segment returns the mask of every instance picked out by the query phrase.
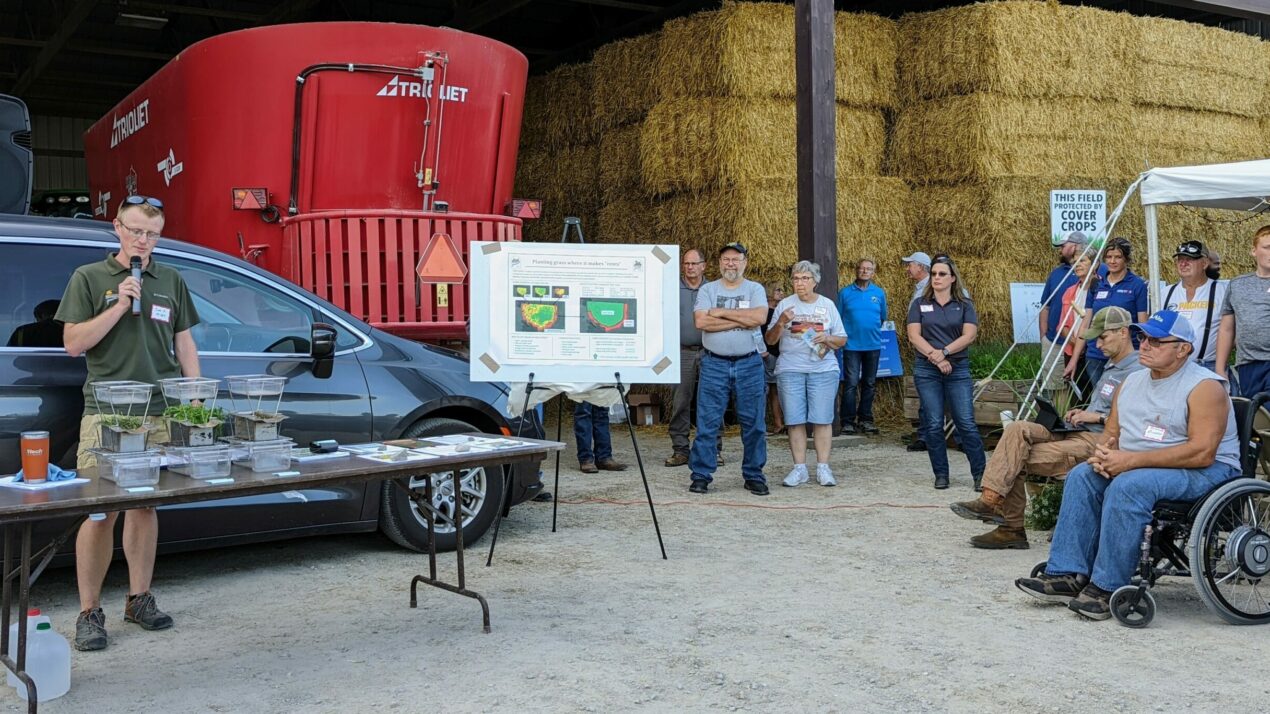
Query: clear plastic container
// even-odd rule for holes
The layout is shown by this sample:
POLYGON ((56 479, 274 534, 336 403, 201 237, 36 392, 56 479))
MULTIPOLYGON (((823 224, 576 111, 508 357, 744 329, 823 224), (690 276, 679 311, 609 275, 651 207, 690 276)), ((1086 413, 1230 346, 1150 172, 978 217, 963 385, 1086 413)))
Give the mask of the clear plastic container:
MULTIPOLYGON (((44 622, 39 624, 28 642, 26 665, 26 671, 35 683, 39 703, 58 698, 69 692, 71 671, 70 646, 66 639, 51 629, 51 623, 44 622)), ((27 691, 25 685, 19 684, 16 689, 20 698, 26 701, 27 691)))
POLYGON ((210 446, 186 447, 169 446, 163 449, 167 458, 169 471, 182 474, 197 479, 221 478, 229 476, 231 469, 231 460, 230 447, 226 445, 214 445, 210 446))
POLYGON ((118 453, 97 449, 89 450, 96 455, 99 463, 99 475, 106 479, 115 482, 120 488, 128 488, 144 486, 153 486, 159 482, 161 459, 158 450, 129 453, 118 453))
MULTIPOLYGON (((40 609, 36 608, 28 609, 27 632, 28 651, 37 626, 42 623, 50 623, 50 617, 42 614, 40 609)), ((15 621, 9 628, 9 644, 8 653, 10 658, 16 662, 18 625, 15 621)), ((23 686, 12 672, 8 670, 6 681, 10 687, 23 686)))
POLYGON ((287 378, 265 375, 235 375, 224 378, 231 394, 250 397, 276 396, 282 394, 287 378))
POLYGON ((154 385, 146 383, 133 381, 99 381, 93 383, 93 393, 96 401, 100 404, 122 405, 149 404, 154 385))
POLYGON ((178 377, 158 380, 163 394, 166 398, 186 402, 193 400, 208 400, 215 399, 219 386, 219 380, 200 377, 178 377))
POLYGON ((291 439, 285 438, 267 441, 249 441, 235 438, 227 440, 235 454, 233 458, 234 463, 244 466, 255 472, 266 472, 288 470, 291 464, 291 452, 295 442, 291 439))

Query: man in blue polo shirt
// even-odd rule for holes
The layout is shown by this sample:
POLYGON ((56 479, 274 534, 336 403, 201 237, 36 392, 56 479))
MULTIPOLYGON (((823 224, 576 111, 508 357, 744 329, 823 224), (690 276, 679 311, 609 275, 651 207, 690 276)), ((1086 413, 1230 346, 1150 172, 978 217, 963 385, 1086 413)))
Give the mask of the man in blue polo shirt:
POLYGON ((881 345, 881 327, 887 316, 886 293, 873 282, 876 268, 873 259, 861 258, 857 264, 855 281, 841 289, 837 297, 837 307, 849 339, 842 353, 844 364, 844 377, 840 419, 843 433, 854 434, 858 429, 865 433, 879 433, 873 419, 873 405, 881 345))

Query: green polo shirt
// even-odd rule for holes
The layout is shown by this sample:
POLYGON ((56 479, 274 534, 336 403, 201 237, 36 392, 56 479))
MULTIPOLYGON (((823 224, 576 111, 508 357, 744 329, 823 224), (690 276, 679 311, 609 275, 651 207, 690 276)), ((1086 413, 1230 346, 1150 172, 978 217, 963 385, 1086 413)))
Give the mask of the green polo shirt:
MULTIPOLYGON (((110 406, 96 404, 90 384, 98 381, 130 380, 154 384, 160 379, 183 376, 174 353, 174 336, 197 324, 199 319, 186 285, 177 270, 157 263, 152 255, 149 264, 143 271, 141 316, 125 314, 97 344, 86 352, 88 376, 84 389, 86 415, 110 411, 110 406)), ((118 286, 130 273, 129 268, 117 262, 114 252, 102 261, 82 266, 72 275, 58 309, 56 319, 69 324, 85 323, 115 305, 118 300, 118 286)), ((163 398, 156 386, 147 414, 160 415, 164 407, 163 398)))

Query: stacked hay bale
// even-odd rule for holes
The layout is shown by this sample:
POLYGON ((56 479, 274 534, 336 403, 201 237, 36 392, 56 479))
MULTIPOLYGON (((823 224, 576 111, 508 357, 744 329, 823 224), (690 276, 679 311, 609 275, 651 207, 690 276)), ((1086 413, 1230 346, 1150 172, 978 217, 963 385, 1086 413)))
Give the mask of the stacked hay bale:
MULTIPOLYGON (((655 200, 658 240, 700 247, 709 254, 728 241, 739 240, 750 246, 750 277, 761 281, 783 279, 797 257, 795 76, 793 7, 784 4, 726 3, 721 9, 667 22, 659 44, 652 78, 661 96, 648 112, 639 141, 639 167, 642 191, 655 200)), ((886 113, 896 106, 895 81, 896 29, 890 20, 870 15, 840 13, 836 16, 837 122, 836 170, 839 184, 838 230, 840 258, 845 261, 901 244, 910 231, 908 189, 902 181, 882 176, 886 131, 886 113)))
POLYGON ((643 243, 656 242, 656 212, 641 185, 639 173, 639 139, 644 119, 656 101, 658 93, 653 74, 660 32, 611 43, 597 50, 593 59, 595 83, 592 103, 598 129, 601 133, 599 147, 600 207, 597 240, 612 243, 643 243))
POLYGON ((526 241, 556 241, 560 239, 563 217, 572 215, 581 218, 589 241, 600 205, 599 190, 599 132, 592 103, 594 85, 593 66, 589 63, 562 66, 544 75, 530 78, 527 86, 521 136, 521 146, 517 162, 516 195, 544 200, 542 219, 525 222, 522 235, 526 241))
MULTIPOLYGON (((1133 96, 1143 150, 1153 166, 1165 166, 1223 162, 1265 158, 1268 148, 1262 131, 1270 72, 1270 51, 1265 43, 1252 36, 1200 25, 1156 18, 1135 18, 1138 40, 1135 68, 1139 74, 1133 96)), ((1222 253, 1225 260, 1223 271, 1228 276, 1253 268, 1248 251, 1253 230, 1268 221, 1265 216, 1248 222, 1229 212, 1164 207, 1158 208, 1160 249, 1165 262, 1164 279, 1176 279, 1168 258, 1174 246, 1183 240, 1198 239, 1222 253)), ((1140 202, 1135 200, 1125 214, 1121 232, 1138 242, 1145 234, 1140 202)))
MULTIPOLYGON (((913 184, 916 225, 910 248, 955 255, 970 289, 978 295, 985 338, 1007 340, 1012 336, 1008 282, 1041 281, 1056 261, 1048 243, 1050 189, 1107 189, 1111 212, 1136 174, 1151 165, 1171 165, 1257 158, 1266 147, 1258 122, 1264 101, 1267 56, 1261 42, 1248 36, 1184 23, 1046 2, 1010 1, 979 4, 901 18, 899 72, 902 103, 891 140, 890 169, 913 184)), ((1178 208, 1161 211, 1161 243, 1200 238, 1224 250, 1238 231, 1178 208)), ((1134 198, 1117 231, 1144 248, 1140 203, 1134 198)))

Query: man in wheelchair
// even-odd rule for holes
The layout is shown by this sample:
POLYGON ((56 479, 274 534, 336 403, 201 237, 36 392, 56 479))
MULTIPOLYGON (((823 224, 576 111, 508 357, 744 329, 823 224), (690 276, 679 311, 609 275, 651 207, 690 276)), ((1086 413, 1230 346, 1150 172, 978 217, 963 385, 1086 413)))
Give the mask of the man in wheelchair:
POLYGON ((1062 603, 1085 618, 1100 620, 1110 617, 1110 593, 1130 582, 1139 561, 1143 534, 1157 502, 1198 500, 1215 487, 1240 475, 1240 449, 1233 409, 1223 379, 1190 359, 1194 334, 1188 320, 1173 311, 1161 311, 1132 327, 1141 333, 1140 360, 1145 369, 1127 376, 1116 393, 1103 435, 1091 458, 1070 471, 1045 573, 1015 581, 1017 588, 1045 602, 1062 603))

